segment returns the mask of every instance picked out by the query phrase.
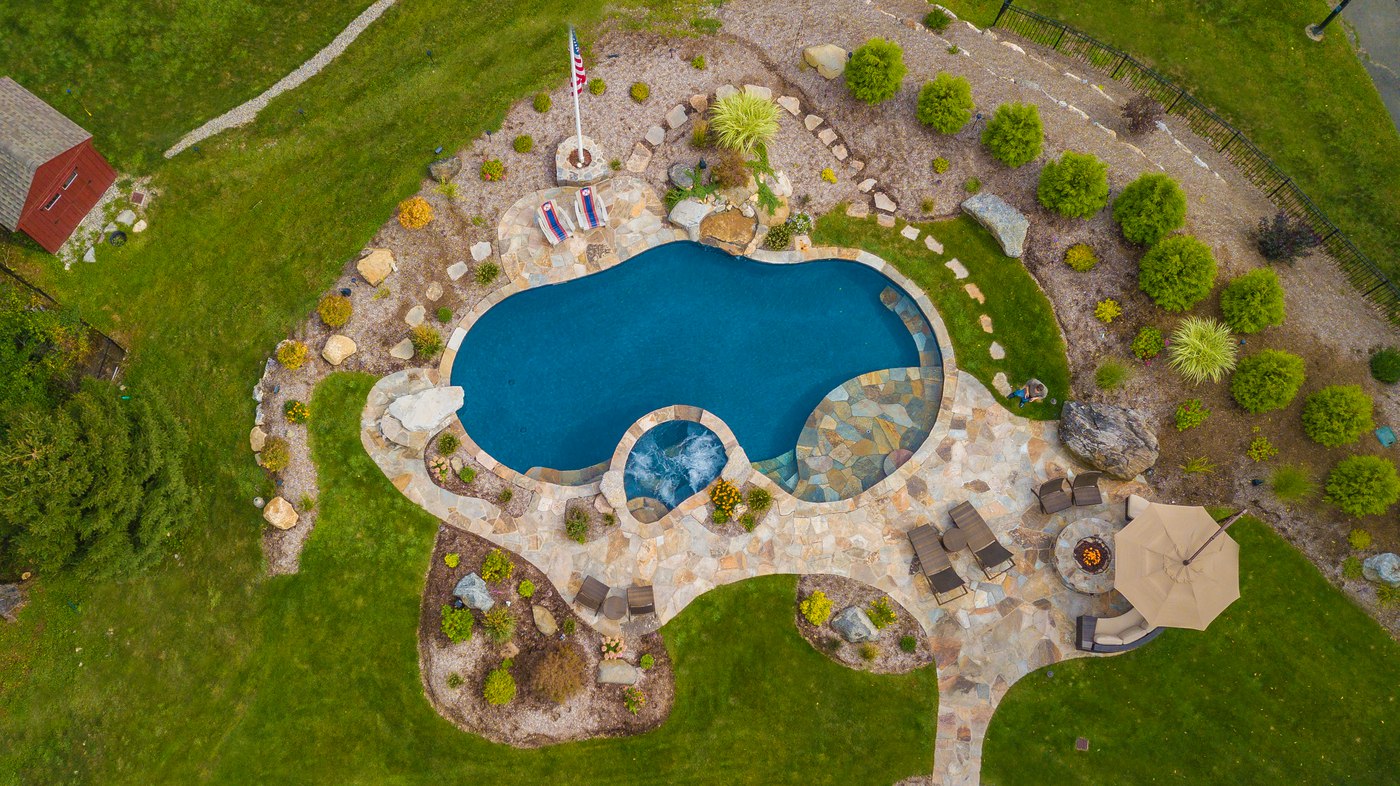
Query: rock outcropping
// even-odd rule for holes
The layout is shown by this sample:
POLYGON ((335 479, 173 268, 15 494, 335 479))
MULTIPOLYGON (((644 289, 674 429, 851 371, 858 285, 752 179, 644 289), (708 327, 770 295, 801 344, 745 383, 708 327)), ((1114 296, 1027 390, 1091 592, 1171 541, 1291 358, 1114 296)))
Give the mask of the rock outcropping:
POLYGON ((1393 553, 1383 553, 1372 556, 1363 562, 1363 575, 1366 580, 1396 588, 1400 588, 1400 555, 1393 553))
POLYGON ((1130 480, 1154 465, 1159 455, 1158 441, 1144 413, 1114 405, 1071 401, 1067 403, 1062 411, 1059 437, 1063 445, 1083 461, 1121 480, 1130 480))
POLYGON ((961 206, 963 211, 972 217, 995 237, 1007 256, 1017 258, 1022 256, 1029 223, 1025 216, 1004 200, 994 194, 983 192, 964 201, 961 206))

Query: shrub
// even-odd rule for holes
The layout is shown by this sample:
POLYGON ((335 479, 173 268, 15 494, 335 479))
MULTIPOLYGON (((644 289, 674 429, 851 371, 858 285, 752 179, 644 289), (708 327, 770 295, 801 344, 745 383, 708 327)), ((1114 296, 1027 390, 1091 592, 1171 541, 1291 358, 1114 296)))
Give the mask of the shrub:
POLYGON ((457 672, 450 672, 446 679, 446 686, 450 689, 454 690, 458 689, 463 685, 465 681, 461 674, 457 672))
POLYGON ((940 156, 933 159, 932 165, 933 171, 937 174, 942 174, 947 172, 950 168, 950 162, 944 157, 940 156))
POLYGON ((441 617, 440 626, 442 631, 452 643, 459 643, 471 639, 474 619, 470 609, 464 607, 459 609, 444 604, 441 608, 441 617))
POLYGON ((1392 347, 1386 347, 1377 350, 1372 355, 1370 361, 1370 367, 1372 375, 1376 380, 1386 384, 1394 384, 1400 381, 1400 351, 1392 347))
POLYGON ((1306 400, 1302 414, 1304 430, 1312 440, 1327 447, 1336 447, 1355 443, 1362 433, 1375 428, 1372 418, 1373 402, 1358 385, 1332 385, 1311 394, 1306 400))
POLYGON ((331 294, 322 298, 318 305, 317 310, 320 319, 328 328, 339 328, 347 323, 352 313, 352 305, 348 298, 339 294, 331 294))
POLYGON ((868 104, 874 105, 892 98, 897 92, 906 73, 901 47, 896 42, 881 38, 872 38, 851 54, 844 72, 846 85, 855 98, 868 104))
POLYGON ((921 200, 920 206, 922 213, 929 214, 934 211, 936 204, 934 198, 926 197, 921 200))
POLYGON ((587 84, 589 92, 593 95, 602 95, 606 92, 607 86, 605 80, 600 78, 594 78, 589 80, 587 84))
POLYGON ((563 704, 584 689, 586 677, 586 665, 584 655, 578 647, 568 642, 554 642, 535 667, 530 679, 531 688, 541 696, 557 704, 563 704))
POLYGON ((535 584, 530 579, 524 579, 517 585, 517 592, 521 598, 529 599, 533 597, 537 589, 535 584))
POLYGON ((615 171, 620 171, 623 165, 622 160, 614 158, 609 161, 609 166, 610 170, 615 171))
POLYGON ((309 357, 309 349, 304 343, 294 340, 287 340, 280 343, 276 351, 276 358, 279 364, 289 370, 295 370, 301 367, 309 357))
POLYGON ((771 493, 767 490, 761 487, 754 487, 748 492, 747 499, 747 503, 750 509, 758 515, 766 513, 771 507, 773 501, 771 493))
POLYGON ((283 409, 285 418, 291 423, 296 424, 304 424, 309 420, 311 414, 308 406, 304 403, 298 400, 288 400, 284 405, 283 409))
POLYGON ((453 314, 451 308, 445 306, 437 308, 436 317, 439 323, 446 324, 452 320, 453 314))
POLYGON ((501 269, 499 265, 493 261, 484 261, 477 266, 474 273, 474 279, 479 286, 488 286, 492 284, 501 273, 501 269))
POLYGON ((1385 458, 1369 455, 1359 455, 1347 458, 1338 463, 1326 480, 1326 499, 1350 516, 1378 515, 1383 514, 1400 498, 1400 478, 1393 463, 1385 458))
POLYGON ((785 223, 781 223, 769 228, 764 239, 764 247, 773 250, 781 251, 787 249, 790 245, 792 241, 792 232, 790 227, 785 223))
POLYGON ((636 82, 630 86, 629 94, 633 101, 640 104, 646 101, 649 97, 649 87, 644 82, 636 82))
POLYGON ((1146 246, 1155 245, 1170 233, 1184 227, 1187 204, 1186 196, 1172 178, 1162 173, 1147 173, 1140 176, 1122 190, 1113 203, 1113 216, 1126 239, 1135 244, 1146 246))
POLYGON ((982 133, 981 141, 993 157, 1010 167, 1018 167, 1037 158, 1041 153, 1043 141, 1042 123, 1036 105, 1012 102, 1000 105, 982 133))
POLYGON ((1344 579, 1353 580, 1357 580, 1363 578, 1364 572, 1362 560, 1354 556, 1347 556, 1342 563, 1342 571, 1344 579))
POLYGON ((1207 296, 1213 287, 1216 274, 1216 263, 1210 250, 1204 243, 1191 236, 1179 235, 1165 239, 1151 248, 1140 260, 1139 285, 1160 307, 1168 311, 1179 312, 1188 310, 1207 296))
POLYGON ((1114 390, 1126 383, 1132 377, 1132 370, 1129 366, 1114 358, 1106 358, 1097 368, 1095 376, 1095 385, 1102 390, 1114 390))
POLYGON ((1285 465, 1274 470, 1270 479, 1270 486, 1275 496, 1281 501, 1287 503, 1300 502, 1312 496, 1316 492, 1316 487, 1307 469, 1303 466, 1285 465))
POLYGON ((879 650, 878 646, 871 642, 865 642, 858 648, 858 653, 862 660, 868 662, 872 662, 878 658, 879 654, 879 650))
POLYGON ((1253 438, 1250 443, 1246 451, 1246 456, 1256 463, 1262 462, 1270 459, 1274 457, 1278 454, 1278 450, 1266 436, 1259 435, 1253 438))
POLYGON ((1205 456, 1188 459, 1185 464, 1181 465, 1182 471, 1187 474, 1213 474, 1216 468, 1213 462, 1205 456))
POLYGON ((722 150, 717 161, 711 164, 710 171, 712 182, 724 188, 745 186, 749 181, 752 174, 743 157, 734 151, 722 150))
POLYGON ((706 58, 702 53, 694 57, 691 61, 691 66, 697 70, 703 70, 707 67, 706 58))
POLYGON ((959 54, 961 51, 959 47, 955 44, 948 46, 947 50, 948 54, 955 55, 959 54))
POLYGON ((1266 349, 1241 360, 1231 380, 1231 392, 1236 402, 1248 412, 1257 414, 1285 408, 1295 398, 1305 379, 1305 368, 1303 359, 1286 351, 1266 349))
POLYGON ((634 715, 639 714, 641 708, 645 705, 646 701, 645 696, 641 690, 635 686, 629 686, 624 689, 623 694, 624 705, 628 712, 634 715))
POLYGON ((484 557, 481 569, 481 577, 488 583, 498 583, 507 579, 513 574, 514 566, 508 555, 499 548, 494 548, 484 557))
POLYGON ((1313 247, 1319 245, 1320 239, 1303 223, 1281 212, 1271 218, 1262 218, 1252 236, 1261 255, 1270 262, 1282 262, 1291 264, 1313 247))
POLYGON ((812 221, 811 216, 804 212, 798 212, 790 215, 787 222, 791 227, 795 235, 803 235, 810 234, 812 227, 812 221))
POLYGON ((1174 420, 1177 431, 1185 431, 1200 425, 1210 416, 1210 410, 1204 406, 1200 399, 1189 399, 1178 406, 1175 412, 1174 420))
POLYGON ((963 187, 966 192, 974 195, 980 192, 981 186, 980 178, 973 176, 966 179, 963 184, 963 187))
POLYGON ((549 111, 552 106, 552 100, 550 94, 543 92, 537 92, 533 98, 532 105, 535 111, 539 113, 544 113, 549 111))
POLYGON ((481 163, 479 171, 481 180, 487 182, 497 182, 504 179, 505 171, 504 163, 497 159, 486 159, 481 163))
POLYGON ((830 619, 833 609, 833 603, 822 590, 815 590, 800 602, 799 609, 805 619, 814 626, 824 625, 830 619))
POLYGON ((690 141, 691 146, 700 149, 708 148, 710 144, 710 129, 709 122, 701 118, 697 118, 693 122, 690 141))
POLYGON ((573 636, 576 630, 576 623, 573 617, 567 617, 561 624, 560 628, 562 633, 566 636, 573 636))
POLYGON ((1348 542, 1352 550, 1363 551, 1371 547, 1373 538, 1368 531, 1361 529, 1352 529, 1348 534, 1348 542))
POLYGON ((534 148, 534 141, 531 135, 518 135, 512 142, 513 149, 517 152, 523 154, 528 153, 534 148))
POLYGON ((463 466, 458 475, 464 484, 470 485, 474 481, 476 474, 475 469, 469 466, 463 466))
POLYGON ((1111 324, 1111 322, 1122 314, 1122 308, 1114 299, 1106 299, 1097 303, 1094 310, 1094 315, 1097 320, 1105 324, 1111 324))
POLYGON ((497 504, 504 505, 511 501, 513 497, 513 491, 509 487, 501 489, 497 496, 497 504))
POLYGON ((440 353, 444 347, 443 339, 437 332, 427 325, 418 325, 410 330, 410 340, 414 348, 416 357, 429 359, 440 353))
POLYGON ((881 630, 897 621, 896 614, 887 598, 879 597, 870 603, 866 610, 869 618, 877 630, 881 630))
POLYGON ((268 437, 265 442, 263 449, 258 455, 258 462, 264 468, 272 472, 280 472, 290 464, 290 446, 286 439, 279 437, 268 437))
POLYGON ((739 522, 746 532, 751 532, 755 529, 758 522, 757 517, 752 511, 744 513, 740 518, 739 522))
POLYGON ((512 639, 516 626, 516 621, 509 608, 499 603, 484 614, 482 624, 489 636, 498 644, 504 644, 512 639))
POLYGON ((939 73, 934 80, 924 84, 920 91, 917 102, 917 118, 920 123, 942 134, 954 134, 961 130, 971 119, 975 106, 971 96, 970 85, 967 79, 947 73, 939 73))
POLYGON ((1267 268, 1261 268, 1249 272, 1232 280, 1221 293, 1221 307, 1226 322, 1237 332, 1249 334, 1258 332, 1266 327, 1282 325, 1285 317, 1284 294, 1275 272, 1267 268))
POLYGON ((639 665, 643 670, 649 670, 655 667, 655 657, 649 653, 645 653, 640 656, 639 665))
POLYGON ((900 638, 899 645, 901 651, 912 654, 917 650, 917 639, 913 636, 906 635, 900 638))
POLYGON ((1080 243, 1071 246, 1066 250, 1065 261, 1068 266, 1079 272, 1089 272, 1097 265, 1098 260, 1092 248, 1085 244, 1080 243))
POLYGON ((454 569, 458 567, 460 563, 460 554, 455 552, 444 555, 443 560, 446 566, 454 569))
POLYGON ((589 526, 589 516, 582 508, 576 507, 571 509, 566 517, 566 533, 569 538, 580 544, 586 543, 589 526))
POLYGON ((435 192, 446 197, 450 200, 456 200, 459 196, 459 190, 458 185, 454 182, 447 182, 438 184, 434 188, 435 192))
POLYGON ((837 182, 837 176, 831 168, 824 168, 820 173, 820 178, 827 183, 834 184, 837 182))
POLYGON ((1048 161, 1042 169, 1037 190, 1037 198, 1043 206, 1063 216, 1087 219, 1104 208, 1108 199, 1107 164, 1092 155, 1066 151, 1058 161, 1048 161))
POLYGON ((719 146, 747 155, 771 140, 778 130, 778 107, 772 101, 748 92, 737 92, 717 101, 711 108, 710 127, 719 146))
POLYGON ((935 9, 924 16, 923 25, 930 30, 939 33, 943 33, 951 23, 952 19, 947 12, 941 9, 935 9))
POLYGON ((715 507, 717 513, 722 512, 727 514, 728 518, 732 518, 735 509, 741 501, 741 495, 737 487, 732 481, 725 479, 720 479, 711 487, 710 498, 715 507))
POLYGON ((1155 123, 1165 116, 1164 108, 1154 99, 1146 95, 1137 95, 1128 101, 1122 111, 1122 116, 1127 125, 1130 132, 1134 134, 1142 134, 1155 127, 1155 123))
POLYGON ((1156 357, 1165 347, 1161 331, 1154 326, 1144 326, 1139 331, 1131 345, 1131 350, 1134 356, 1142 360, 1149 360, 1156 357))
POLYGON ((434 218, 432 207, 424 198, 415 196, 400 202, 398 206, 398 220, 401 226, 407 229, 414 230, 427 226, 434 218))
POLYGON ((1223 374, 1235 367, 1238 346, 1231 336, 1227 327, 1214 319, 1194 317, 1183 319, 1172 335, 1172 344, 1169 351, 1169 365, 1190 381, 1197 384, 1207 379, 1213 382, 1218 381, 1223 374))
POLYGON ((487 703, 494 706, 500 706, 510 703, 514 698, 517 690, 515 680, 504 663, 499 667, 491 671, 486 678, 483 695, 487 703))

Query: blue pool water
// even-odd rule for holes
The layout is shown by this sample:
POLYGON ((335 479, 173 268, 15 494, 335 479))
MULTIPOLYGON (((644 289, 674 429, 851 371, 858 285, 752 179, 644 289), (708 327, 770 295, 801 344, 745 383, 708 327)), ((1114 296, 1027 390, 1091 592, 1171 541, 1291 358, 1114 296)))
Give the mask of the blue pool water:
POLYGON ((560 284, 531 289, 506 298, 483 314, 462 340, 450 380, 465 389, 465 402, 458 414, 468 433, 492 457, 521 473, 537 466, 561 470, 581 469, 608 460, 625 430, 645 413, 672 404, 698 405, 724 420, 752 460, 767 459, 793 449, 809 414, 828 392, 855 376, 875 370, 920 365, 914 340, 899 318, 878 300, 891 281, 865 265, 835 259, 785 265, 764 264, 695 243, 670 243, 650 250, 605 271, 560 284))
POLYGON ((706 487, 720 475, 727 458, 721 440, 713 431, 693 421, 676 420, 663 423, 644 433, 634 445, 625 464, 624 485, 627 498, 649 497, 660 500, 669 508, 675 508, 678 504, 706 487))

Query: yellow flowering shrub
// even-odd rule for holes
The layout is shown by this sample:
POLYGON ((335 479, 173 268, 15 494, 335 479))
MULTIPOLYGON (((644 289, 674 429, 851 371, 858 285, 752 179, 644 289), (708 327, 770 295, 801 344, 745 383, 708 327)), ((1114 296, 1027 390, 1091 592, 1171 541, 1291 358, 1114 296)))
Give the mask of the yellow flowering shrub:
POLYGON ((412 230, 427 226, 434 218, 432 207, 423 197, 413 197, 402 202, 398 206, 399 213, 398 218, 399 222, 404 228, 412 230))
POLYGON ((710 490, 710 498, 715 507, 712 519, 717 523, 725 523, 733 519, 735 510, 741 501, 741 495, 736 485, 731 481, 724 479, 719 479, 710 490))
POLYGON ((1106 299, 1097 303, 1094 312, 1095 318, 1106 324, 1110 324, 1116 318, 1122 315, 1122 308, 1114 299, 1106 299))
POLYGON ((281 343, 276 350, 276 358, 278 363, 289 370, 295 370, 301 367, 309 357, 309 349, 303 342, 292 340, 288 340, 281 343))

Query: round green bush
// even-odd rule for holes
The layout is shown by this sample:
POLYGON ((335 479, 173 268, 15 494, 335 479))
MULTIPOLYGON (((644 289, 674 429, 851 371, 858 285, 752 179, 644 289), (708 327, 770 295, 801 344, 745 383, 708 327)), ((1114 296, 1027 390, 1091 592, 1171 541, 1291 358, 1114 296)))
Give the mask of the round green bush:
POLYGON ((1326 499, 1349 516, 1383 515, 1400 497, 1400 482, 1395 465, 1386 458, 1369 455, 1360 455, 1347 458, 1338 463, 1328 476, 1325 486, 1326 499))
POLYGON ((1184 227, 1187 204, 1185 195, 1173 179, 1163 173, 1146 173, 1130 183, 1113 202, 1113 216, 1126 239, 1138 245, 1150 246, 1157 243, 1170 233, 1184 227))
POLYGON ((792 229, 788 224, 782 223, 769 228, 764 239, 764 247, 768 249, 778 251, 785 250, 790 246, 792 239, 792 229))
POLYGON ((535 93, 533 100, 533 107, 536 112, 543 113, 548 112, 552 106, 552 100, 550 94, 543 92, 535 93))
POLYGON ((1107 164, 1092 155, 1066 151, 1059 160, 1047 162, 1041 172, 1036 195, 1043 206, 1063 216, 1088 219, 1105 207, 1108 197, 1107 164))
POLYGON ((1035 159, 1040 155, 1043 143, 1043 129, 1037 105, 1012 102, 1000 105, 982 133, 981 141, 993 157, 1010 167, 1018 167, 1035 159))
POLYGON ((459 643, 471 639, 474 621, 471 609, 465 608, 456 609, 449 605, 442 605, 440 627, 442 631, 452 643, 459 643))
POLYGON ((516 684, 515 680, 506 667, 502 665, 488 674, 483 691, 483 695, 488 704, 498 706, 510 703, 516 695, 516 684))
POLYGON ((530 152, 534 146, 534 141, 531 135, 519 135, 513 141, 513 148, 516 152, 524 154, 530 152))
POLYGON ((604 94, 607 88, 605 80, 598 78, 588 80, 588 90, 593 95, 600 95, 604 94))
POLYGON ((1285 408, 1293 401, 1305 379, 1305 366, 1302 358, 1286 351, 1267 349, 1243 359, 1239 364, 1231 380, 1231 393, 1238 404, 1248 412, 1257 414, 1285 408))
POLYGON ((1148 325, 1141 328, 1131 344, 1131 350, 1135 357, 1144 360, 1149 360, 1156 357, 1165 347, 1163 335, 1157 327, 1148 325))
POLYGON ((1186 311, 1208 296, 1214 284, 1217 267, 1209 247, 1195 238, 1187 235, 1179 235, 1164 240, 1151 248, 1140 260, 1139 284, 1141 289, 1163 309, 1174 312, 1186 311))
POLYGON ((1376 380, 1386 384, 1394 384, 1400 381, 1400 351, 1392 347, 1386 347, 1376 351, 1372 356, 1370 362, 1371 373, 1376 380))
POLYGON ((1256 333, 1267 327, 1282 325, 1285 317, 1284 294, 1275 272, 1268 268, 1258 268, 1234 279, 1221 292, 1221 307, 1225 320, 1236 332, 1248 334, 1256 333))
POLYGON ((1304 430, 1311 439, 1320 444, 1329 447, 1337 447, 1357 442, 1361 434, 1374 428, 1372 417, 1373 403, 1359 385, 1331 385, 1310 395, 1306 400, 1302 414, 1304 430))
POLYGON ((1065 261, 1068 266, 1079 272, 1087 272, 1093 269, 1097 264, 1098 260, 1092 248, 1086 244, 1080 243, 1069 247, 1066 252, 1065 261))
POLYGON ((631 87, 629 92, 631 99, 638 103, 644 103, 649 97, 649 87, 644 82, 635 82, 631 87))
POLYGON ((903 62, 902 49, 897 43, 883 38, 872 38, 854 51, 848 60, 844 74, 847 88, 855 98, 872 106, 892 98, 897 92, 907 71, 903 62))
POLYGON ((919 93, 917 104, 917 118, 920 123, 942 134, 955 134, 970 121, 975 107, 971 95, 968 79, 947 73, 939 73, 934 80, 924 84, 919 93))
POLYGON ((937 33, 941 33, 945 31, 952 22, 952 17, 945 11, 941 9, 935 9, 924 16, 923 25, 930 30, 937 33))

